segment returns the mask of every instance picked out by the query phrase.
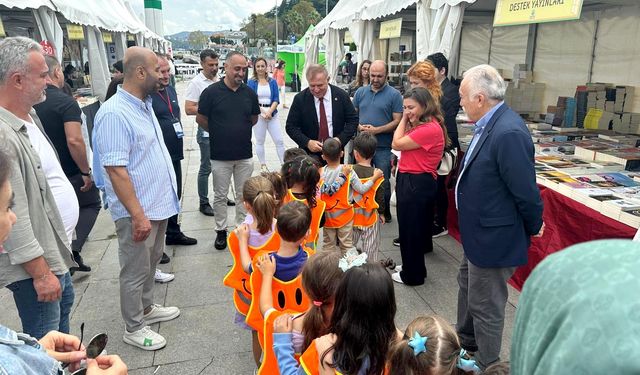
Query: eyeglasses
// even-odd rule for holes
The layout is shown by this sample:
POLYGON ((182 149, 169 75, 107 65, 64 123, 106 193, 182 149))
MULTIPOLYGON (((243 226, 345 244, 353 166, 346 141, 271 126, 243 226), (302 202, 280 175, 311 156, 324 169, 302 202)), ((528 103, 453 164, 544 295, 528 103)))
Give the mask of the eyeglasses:
MULTIPOLYGON (((92 338, 89 343, 85 350, 87 358, 94 359, 102 353, 106 347, 108 341, 108 337, 106 333, 99 333, 92 338)), ((84 321, 80 328, 80 343, 78 347, 77 351, 81 350, 84 333, 84 321)), ((72 373, 71 375, 82 375, 86 374, 86 368, 82 368, 72 373)), ((63 370, 68 367, 70 363, 66 363, 62 365, 63 370)))
POLYGON ((382 75, 370 74, 370 77, 373 78, 383 78, 386 76, 382 75))

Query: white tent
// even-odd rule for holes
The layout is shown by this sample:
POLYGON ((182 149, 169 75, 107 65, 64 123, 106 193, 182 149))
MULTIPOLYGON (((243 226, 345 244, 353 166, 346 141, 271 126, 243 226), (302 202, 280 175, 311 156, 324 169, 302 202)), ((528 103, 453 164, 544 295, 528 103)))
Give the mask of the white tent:
POLYGON ((416 4, 416 47, 418 59, 424 59, 427 55, 438 51, 442 52, 451 60, 456 60, 457 56, 452 56, 456 50, 455 45, 459 34, 465 7, 477 0, 399 0, 395 1, 383 0, 364 1, 360 0, 341 0, 324 19, 317 24, 313 34, 317 36, 324 35, 324 41, 326 46, 327 66, 331 81, 335 81, 338 64, 342 58, 343 32, 345 28, 349 30, 359 51, 358 58, 358 64, 367 59, 373 59, 378 53, 375 33, 375 25, 377 20, 399 12, 411 6, 416 4))

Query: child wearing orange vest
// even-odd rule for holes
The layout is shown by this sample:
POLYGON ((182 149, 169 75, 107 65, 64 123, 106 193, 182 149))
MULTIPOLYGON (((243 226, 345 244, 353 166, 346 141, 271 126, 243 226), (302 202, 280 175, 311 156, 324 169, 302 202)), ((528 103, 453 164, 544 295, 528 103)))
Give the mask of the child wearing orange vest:
POLYGON ((328 164, 320 170, 321 180, 320 191, 322 200, 326 203, 325 214, 323 250, 332 250, 337 251, 336 238, 343 255, 349 249, 353 247, 353 225, 354 211, 352 203, 353 197, 352 189, 361 194, 365 194, 383 174, 380 169, 375 169, 372 178, 365 183, 361 182, 357 174, 351 170, 351 166, 341 164, 340 160, 343 154, 340 142, 333 138, 323 141, 322 157, 328 164))

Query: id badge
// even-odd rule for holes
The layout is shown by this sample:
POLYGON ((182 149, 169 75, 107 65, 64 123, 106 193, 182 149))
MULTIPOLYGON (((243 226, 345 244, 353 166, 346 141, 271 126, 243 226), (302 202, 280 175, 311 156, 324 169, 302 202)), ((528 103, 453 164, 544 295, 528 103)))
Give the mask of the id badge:
POLYGON ((176 134, 179 139, 184 137, 183 129, 180 122, 178 121, 177 121, 173 123, 173 127, 176 134))

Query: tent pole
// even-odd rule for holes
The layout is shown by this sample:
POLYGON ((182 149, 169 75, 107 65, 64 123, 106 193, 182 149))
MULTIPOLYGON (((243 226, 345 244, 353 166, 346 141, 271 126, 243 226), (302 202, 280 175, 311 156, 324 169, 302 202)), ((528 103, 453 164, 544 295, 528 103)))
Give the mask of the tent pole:
POLYGON ((599 27, 599 16, 598 16, 595 21, 595 25, 593 38, 592 45, 592 49, 590 62, 588 74, 588 78, 587 82, 591 83, 593 72, 593 68, 594 62, 597 43, 599 27))

